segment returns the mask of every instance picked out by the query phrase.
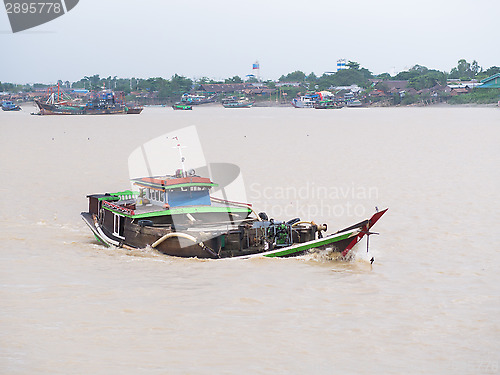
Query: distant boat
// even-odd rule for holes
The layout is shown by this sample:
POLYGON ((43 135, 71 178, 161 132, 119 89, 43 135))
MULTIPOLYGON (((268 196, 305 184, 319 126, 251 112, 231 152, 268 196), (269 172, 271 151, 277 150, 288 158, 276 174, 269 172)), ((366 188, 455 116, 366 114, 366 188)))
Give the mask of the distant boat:
POLYGON ((192 105, 182 104, 184 103, 178 102, 174 104, 173 103, 172 108, 175 110, 192 110, 192 105))
POLYGON ((338 109, 342 108, 342 105, 337 102, 333 100, 322 100, 315 103, 314 106, 315 109, 338 109))
POLYGON ((55 92, 54 88, 49 89, 47 97, 41 100, 36 99, 35 102, 39 109, 41 115, 87 115, 110 114, 138 114, 142 112, 143 107, 128 107, 123 100, 119 99, 112 90, 103 90, 92 93, 90 98, 86 103, 72 98, 60 91, 59 86, 55 92))
POLYGON ((181 102, 184 104, 197 105, 209 103, 212 103, 216 101, 217 95, 215 94, 208 96, 205 95, 193 94, 186 93, 181 96, 181 102))
POLYGON ((315 94, 311 94, 313 95, 307 95, 301 96, 297 98, 292 99, 291 104, 296 108, 313 108, 315 103, 320 100, 319 99, 319 95, 315 94))
POLYGON ((346 106, 349 107, 359 107, 363 106, 363 104, 360 100, 356 99, 351 100, 347 101, 346 106))
POLYGON ((126 109, 126 113, 129 114, 140 114, 144 108, 140 106, 131 106, 133 107, 127 106, 126 109))
POLYGON ((21 107, 17 105, 16 105, 11 101, 3 101, 1 105, 3 111, 17 111, 21 110, 21 107))
POLYGON ((246 98, 242 98, 230 97, 231 98, 226 98, 221 101, 222 105, 226 108, 248 108, 252 107, 255 102, 256 101, 250 101, 250 100, 246 98))

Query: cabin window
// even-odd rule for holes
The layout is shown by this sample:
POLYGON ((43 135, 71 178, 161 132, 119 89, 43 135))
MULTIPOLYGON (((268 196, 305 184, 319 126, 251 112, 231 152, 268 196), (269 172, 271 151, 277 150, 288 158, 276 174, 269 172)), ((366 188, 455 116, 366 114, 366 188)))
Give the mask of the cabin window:
POLYGON ((204 205, 210 206, 211 204, 210 197, 208 189, 194 190, 195 189, 186 191, 181 189, 177 190, 173 190, 169 191, 168 196, 168 202, 171 207, 181 206, 204 205))
POLYGON ((124 235, 124 222, 123 224, 124 218, 117 214, 112 214, 114 215, 113 222, 113 235, 118 236, 116 237, 124 238, 123 233, 124 235))

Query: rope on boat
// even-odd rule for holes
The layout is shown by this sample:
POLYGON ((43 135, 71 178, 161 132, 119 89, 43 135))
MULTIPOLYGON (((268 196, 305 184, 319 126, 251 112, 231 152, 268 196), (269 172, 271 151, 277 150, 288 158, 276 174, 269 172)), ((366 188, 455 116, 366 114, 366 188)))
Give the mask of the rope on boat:
POLYGON ((317 225, 312 221, 299 221, 297 222, 293 224, 292 223, 292 227, 302 224, 304 224, 317 225))
POLYGON ((194 237, 190 235, 183 233, 168 233, 163 236, 152 244, 151 247, 154 248, 156 247, 167 239, 173 237, 178 237, 187 239, 192 241, 198 244, 202 244, 202 242, 198 243, 197 239, 194 237))
POLYGON ((216 201, 225 203, 233 205, 239 207, 243 207, 248 208, 254 213, 258 220, 259 221, 263 221, 261 217, 258 214, 251 206, 250 204, 241 203, 237 202, 230 201, 214 197, 211 197, 211 200, 215 200, 216 201))
POLYGON ((201 247, 201 248, 217 258, 220 258, 220 255, 207 246, 202 242, 199 242, 195 237, 188 234, 173 232, 175 233, 170 233, 166 234, 156 241, 151 245, 152 248, 156 248, 156 247, 167 239, 170 238, 174 237, 183 238, 190 240, 201 247))

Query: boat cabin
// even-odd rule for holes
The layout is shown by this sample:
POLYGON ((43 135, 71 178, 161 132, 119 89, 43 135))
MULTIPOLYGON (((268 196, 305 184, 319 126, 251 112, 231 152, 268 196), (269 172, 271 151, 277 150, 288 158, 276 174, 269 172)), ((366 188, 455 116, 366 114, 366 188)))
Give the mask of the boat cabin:
POLYGON ((201 177, 194 175, 194 171, 188 174, 184 173, 182 170, 178 170, 174 176, 150 177, 145 177, 133 180, 140 190, 139 196, 148 201, 152 204, 166 208, 172 208, 182 206, 210 206, 211 202, 209 188, 219 185, 214 183, 208 178, 201 177))

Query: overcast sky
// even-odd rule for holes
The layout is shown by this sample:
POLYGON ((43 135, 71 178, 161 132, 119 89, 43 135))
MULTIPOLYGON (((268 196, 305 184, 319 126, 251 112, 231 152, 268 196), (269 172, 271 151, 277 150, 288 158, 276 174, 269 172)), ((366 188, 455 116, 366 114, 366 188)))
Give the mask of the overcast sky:
POLYGON ((416 64, 447 71, 454 67, 459 59, 477 60, 481 67, 500 66, 500 0, 356 0, 300 0, 185 0, 80 0, 79 4, 64 16, 30 30, 12 34, 5 9, 0 7, 0 81, 21 83, 74 81, 88 75, 148 78, 158 76, 169 77, 175 73, 193 78, 207 77, 219 79, 236 75, 243 76, 252 73, 252 63, 259 60, 262 79, 277 79, 282 74, 297 70, 319 74, 336 69, 336 60, 341 58, 356 61, 374 73, 402 71, 416 64))

